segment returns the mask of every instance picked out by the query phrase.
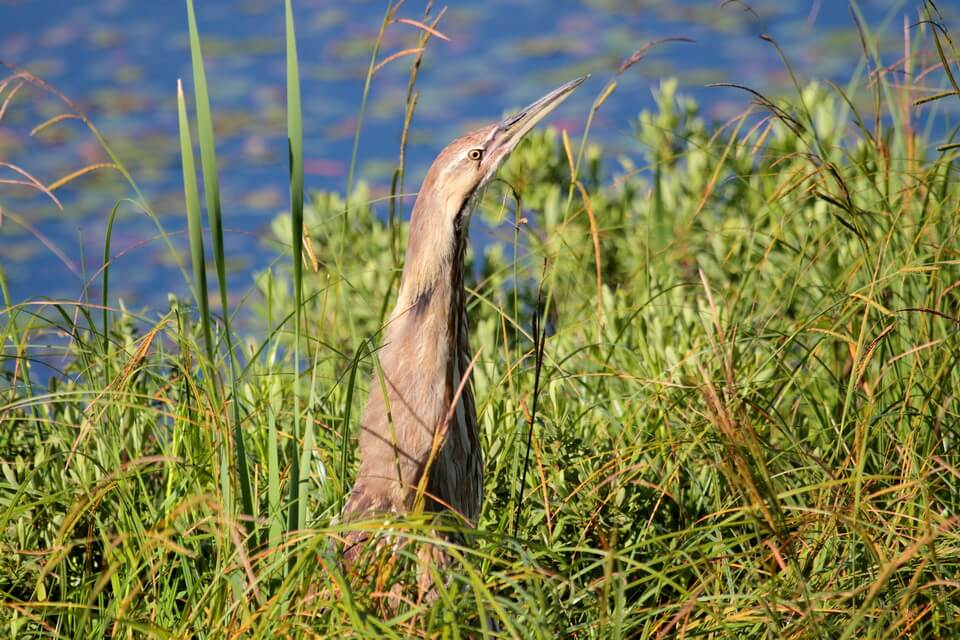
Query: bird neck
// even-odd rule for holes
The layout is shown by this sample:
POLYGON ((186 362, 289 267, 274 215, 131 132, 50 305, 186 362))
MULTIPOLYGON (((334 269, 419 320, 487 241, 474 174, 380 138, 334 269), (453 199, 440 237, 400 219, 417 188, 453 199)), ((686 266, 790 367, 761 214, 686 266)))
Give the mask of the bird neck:
MULTIPOLYGON (((435 177, 431 168, 412 210, 405 261, 397 305, 391 320, 418 324, 429 333, 431 329, 444 332, 461 318, 463 306, 463 265, 470 214, 455 216, 449 209, 450 201, 442 197, 442 191, 434 188, 435 177)), ((472 204, 467 203, 466 210, 472 209, 472 204)))
POLYGON ((435 344, 456 344, 459 338, 465 334, 466 328, 463 322, 465 295, 463 280, 463 270, 465 239, 457 238, 446 250, 418 254, 408 251, 396 307, 387 330, 388 337, 395 332, 402 332, 406 340, 425 341, 435 344))
MULTIPOLYGON (((445 434, 454 397, 458 399, 454 409, 457 424, 469 425, 465 416, 473 415, 471 390, 467 386, 457 395, 467 370, 464 358, 469 351, 463 302, 464 294, 462 275, 463 245, 450 247, 449 251, 431 251, 419 257, 437 259, 438 263, 428 264, 416 261, 417 255, 408 254, 396 307, 385 328, 383 345, 378 354, 382 376, 375 376, 361 422, 361 460, 357 486, 362 488, 356 500, 366 499, 370 496, 388 496, 392 508, 405 510, 412 507, 414 494, 428 460, 437 443, 436 436, 445 434), (414 280, 423 273, 435 274, 430 280, 414 280)), ((363 510, 355 504, 350 510, 363 510)))
POLYGON ((435 389, 450 385, 455 377, 459 382, 461 351, 466 351, 467 338, 464 308, 463 267, 469 215, 457 217, 448 212, 449 204, 432 185, 432 179, 428 174, 412 212, 405 262, 396 306, 385 332, 385 348, 391 356, 384 365, 402 368, 406 373, 415 372, 416 385, 433 385, 435 389))

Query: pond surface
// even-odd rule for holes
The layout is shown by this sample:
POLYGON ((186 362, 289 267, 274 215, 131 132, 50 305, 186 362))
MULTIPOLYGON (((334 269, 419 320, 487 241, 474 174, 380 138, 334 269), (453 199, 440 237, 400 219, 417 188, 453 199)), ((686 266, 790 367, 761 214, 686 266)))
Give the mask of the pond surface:
MULTIPOLYGON (((737 82, 775 94, 788 89, 788 79, 774 49, 757 36, 773 34, 803 79, 828 77, 843 82, 856 73, 861 53, 848 4, 840 0, 754 0, 751 4, 672 0, 449 0, 435 3, 432 15, 447 7, 437 27, 450 41, 431 40, 418 81, 420 100, 410 133, 408 191, 414 190, 434 154, 456 134, 532 100, 559 83, 588 72, 593 76, 549 121, 579 135, 591 102, 626 56, 650 40, 671 36, 693 38, 694 44, 663 44, 627 73, 598 116, 591 138, 620 153, 637 156, 642 152, 632 135, 632 121, 640 110, 653 106, 651 91, 664 75, 677 75, 683 92, 697 97, 709 119, 721 119, 743 110, 749 97, 731 89, 705 89, 706 82, 737 82)), ((87 113, 126 165, 181 250, 185 244, 175 99, 177 78, 191 78, 184 3, 178 1, 116 0, 0 0, 0 60, 24 67, 49 82, 87 113)), ((270 220, 287 206, 284 94, 283 3, 279 0, 196 0, 217 136, 233 300, 248 292, 255 273, 277 259, 277 247, 263 241, 270 220)), ((85 290, 96 301, 107 217, 116 201, 132 193, 117 173, 105 169, 79 178, 56 192, 64 211, 36 191, 0 183, 0 263, 14 301, 41 297, 78 299, 85 290)), ((371 47, 387 4, 379 1, 295 0, 304 103, 307 188, 343 190, 371 47)), ((92 137, 77 120, 66 120, 32 137, 30 129, 65 110, 54 97, 26 85, 12 98, 0 124, 0 162, 14 163, 47 185, 85 166, 108 160, 92 137)), ((189 290, 152 221, 124 204, 112 239, 111 305, 121 296, 128 308, 166 309, 168 292, 186 296, 189 290)), ((387 64, 374 78, 360 145, 357 177, 385 191, 396 159, 411 57, 387 64)), ((904 14, 916 21, 916 2, 859 0, 867 24, 883 35, 891 63, 901 49, 904 14)), ((388 29, 382 57, 416 45, 416 27, 395 23, 388 29)), ((397 17, 422 20, 426 1, 406 0, 397 17)), ((0 165, 0 179, 22 178, 0 165)))

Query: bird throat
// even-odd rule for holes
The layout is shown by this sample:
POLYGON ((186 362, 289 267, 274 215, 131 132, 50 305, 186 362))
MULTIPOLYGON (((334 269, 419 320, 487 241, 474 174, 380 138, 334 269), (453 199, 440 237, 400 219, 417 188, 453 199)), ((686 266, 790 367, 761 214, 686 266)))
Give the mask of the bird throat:
MULTIPOLYGON (((416 384, 424 389, 432 388, 439 396, 442 388, 442 404, 436 407, 441 414, 433 417, 439 423, 452 409, 454 421, 460 417, 455 413, 463 410, 459 402, 453 407, 469 362, 469 348, 464 281, 464 261, 468 238, 469 211, 452 234, 453 247, 447 252, 438 252, 444 262, 429 268, 436 276, 429 281, 416 283, 414 296, 404 296, 403 288, 413 284, 405 281, 401 284, 401 295, 391 324, 398 324, 387 329, 387 341, 394 337, 407 344, 407 354, 435 354, 420 361, 416 357, 393 361, 408 370, 402 373, 409 375, 411 366, 415 367, 418 378, 416 384)), ((464 383, 460 395, 470 393, 469 385, 464 383)), ((420 416, 427 422, 431 421, 428 416, 420 416)), ((404 270, 404 280, 411 274, 404 270)), ((413 267, 419 271, 422 265, 413 267)))
MULTIPOLYGON (((402 323, 405 337, 417 341, 428 341, 433 344, 441 343, 460 348, 460 342, 466 343, 467 333, 464 280, 463 281, 464 261, 468 233, 465 228, 454 231, 454 248, 446 257, 445 263, 430 270, 436 275, 431 282, 417 282, 412 299, 401 294, 393 321, 402 323)), ((448 359, 455 359, 458 349, 451 348, 448 359)), ((409 284, 405 281, 401 286, 401 290, 409 284)), ((404 279, 411 275, 405 272, 404 279)), ((460 384, 458 379, 454 384, 460 384)))

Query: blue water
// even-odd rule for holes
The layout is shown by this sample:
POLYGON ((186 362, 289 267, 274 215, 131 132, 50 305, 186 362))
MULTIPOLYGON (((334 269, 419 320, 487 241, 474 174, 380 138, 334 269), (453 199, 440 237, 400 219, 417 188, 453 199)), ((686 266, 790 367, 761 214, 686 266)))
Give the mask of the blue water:
MULTIPOLYGON (((632 118, 653 104, 650 91, 665 74, 679 76, 682 91, 699 99, 708 118, 722 119, 745 108, 749 97, 733 90, 704 88, 706 82, 736 82, 774 93, 789 86, 782 64, 760 34, 774 35, 802 78, 850 79, 862 57, 847 3, 839 0, 762 0, 744 4, 686 0, 486 0, 482 2, 452 0, 434 5, 433 15, 448 7, 438 27, 451 41, 432 40, 417 85, 421 95, 410 138, 408 191, 412 191, 435 153, 454 135, 532 100, 562 82, 587 72, 593 76, 550 120, 578 135, 592 101, 625 56, 649 40, 671 36, 694 38, 696 43, 663 45, 627 73, 598 116, 591 136, 617 153, 638 156, 642 151, 632 137, 632 118)), ((135 0, 0 0, 0 60, 30 69, 78 104, 111 142, 181 250, 185 243, 175 102, 176 79, 191 77, 183 2, 135 0)), ((287 177, 284 102, 283 3, 278 0, 196 0, 216 126, 233 299, 246 294, 255 273, 277 258, 277 248, 263 241, 267 225, 285 206, 287 177)), ((44 194, 0 183, 0 263, 14 301, 43 297, 78 299, 90 280, 89 294, 97 294, 107 216, 116 200, 132 193, 116 173, 107 170, 79 178, 56 193, 66 209, 61 213, 44 194)), ((371 44, 386 7, 381 1, 295 0, 302 72, 308 188, 343 190, 371 44)), ((0 124, 0 161, 16 164, 47 184, 86 165, 108 160, 79 122, 70 119, 32 138, 29 129, 66 109, 46 92, 27 85, 16 94, 0 124)), ((188 288, 151 220, 124 204, 112 241, 111 305, 121 296, 127 306, 165 308, 168 292, 186 296, 188 288)), ((385 67, 374 79, 360 145, 358 177, 385 191, 397 153, 410 58, 402 58, 385 67)), ((901 44, 904 14, 914 23, 918 2, 861 0, 867 24, 884 34, 891 62, 901 44)), ((382 56, 416 45, 417 31, 411 25, 390 25, 382 56)), ((424 0, 407 0, 397 17, 423 20, 424 0)), ((0 166, 0 179, 20 178, 0 166)))

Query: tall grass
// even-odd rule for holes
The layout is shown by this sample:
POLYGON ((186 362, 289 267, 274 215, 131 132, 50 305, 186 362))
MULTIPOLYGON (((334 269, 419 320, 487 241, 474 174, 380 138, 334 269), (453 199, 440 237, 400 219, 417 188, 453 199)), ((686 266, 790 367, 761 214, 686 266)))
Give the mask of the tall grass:
MULTIPOLYGON (((657 108, 638 114, 635 153, 611 176, 601 146, 550 130, 535 132, 503 169, 504 191, 492 190, 481 216, 493 225, 506 218, 501 203, 514 203, 513 252, 497 242, 472 256, 469 308, 487 496, 472 547, 432 538, 435 525, 421 518, 350 525, 388 530, 403 542, 351 576, 338 565, 335 542, 347 526, 334 523, 352 474, 356 417, 376 368, 375 353, 406 232, 392 201, 403 196, 404 143, 388 200, 374 200, 361 180, 344 193, 304 193, 302 123, 292 5, 285 2, 291 213, 277 217, 270 232, 292 249, 290 261, 257 276, 264 333, 241 341, 230 328, 223 236, 213 129, 197 21, 187 0, 196 119, 208 228, 204 231, 187 90, 177 94, 194 298, 146 318, 109 306, 110 242, 104 252, 102 305, 9 300, 0 263, 0 337, 4 350, 0 387, 0 623, 10 637, 406 637, 636 637, 945 638, 960 635, 960 348, 960 276, 955 124, 937 102, 960 98, 944 21, 930 2, 920 24, 906 27, 902 59, 883 59, 874 33, 860 21, 864 68, 844 87, 796 80, 793 95, 774 98, 748 80, 716 91, 748 90, 752 104, 729 122, 709 123, 668 78, 655 91, 657 108), (417 548, 425 542, 443 546, 458 562, 438 576, 435 601, 416 599, 417 548), (53 333, 67 335, 65 364, 46 381, 33 371, 53 333), (207 250, 217 266, 221 317, 207 304, 207 250), (304 270, 304 246, 324 269, 304 270)), ((411 68, 403 131, 414 121, 417 68, 432 53, 422 35, 411 68)), ((386 28, 400 28, 397 5, 389 6, 368 71, 367 91, 385 60, 379 52, 386 28)), ((116 206, 105 223, 108 233, 120 208, 152 212, 117 156, 112 167, 130 178, 135 197, 116 206)), ((407 19, 404 27, 441 34, 428 9, 423 21, 407 19)), ((615 73, 586 118, 614 98, 615 73)))
MULTIPOLYGON (((241 422, 240 404, 237 400, 237 369, 231 329, 225 262, 221 205, 212 119, 200 42, 192 0, 186 0, 192 65, 196 96, 196 113, 200 145, 205 198, 220 295, 223 331, 229 365, 232 416, 233 420, 235 457, 228 455, 228 447, 223 448, 221 458, 224 469, 231 463, 235 472, 241 493, 242 511, 248 531, 252 534, 254 510, 249 472, 241 422)), ((185 185, 194 177, 192 159, 188 162, 187 157, 192 155, 192 144, 182 150, 184 159, 185 185), (189 163, 191 168, 189 177, 186 168, 189 163)), ((221 487, 225 505, 232 505, 229 474, 223 471, 221 487)), ((205 300, 200 300, 202 320, 207 328, 211 323, 208 306, 205 300)), ((203 247, 195 233, 199 233, 199 223, 190 226, 191 246, 203 247)), ((188 131, 185 110, 180 108, 180 131, 188 131)), ((198 256, 194 253, 194 267, 196 272, 198 256)), ((188 215, 192 206, 189 201, 187 207, 188 215)), ((198 201, 192 205, 198 209, 198 201)))
POLYGON ((294 436, 291 442, 291 477, 290 481, 288 526, 291 531, 297 531, 305 521, 306 505, 302 492, 307 481, 308 465, 312 442, 312 425, 304 423, 304 429, 301 433, 300 377, 299 373, 303 300, 302 295, 303 272, 302 268, 304 185, 303 159, 302 118, 298 64, 292 8, 290 0, 285 1, 286 65, 288 118, 287 123, 289 154, 290 201, 292 222, 291 244, 292 252, 294 299, 294 406, 294 436), (298 451, 297 442, 303 442, 302 450, 298 451))

